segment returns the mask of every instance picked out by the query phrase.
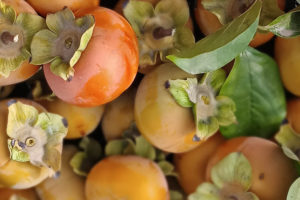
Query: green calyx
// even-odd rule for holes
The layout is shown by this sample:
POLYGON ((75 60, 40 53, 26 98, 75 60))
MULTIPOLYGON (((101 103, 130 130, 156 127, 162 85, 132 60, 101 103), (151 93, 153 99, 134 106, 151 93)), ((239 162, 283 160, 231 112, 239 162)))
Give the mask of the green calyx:
POLYGON ((289 192, 288 190, 287 200, 296 200, 300 199, 300 178, 297 178, 290 187, 289 192))
POLYGON ((139 43, 140 59, 139 57, 141 67, 156 64, 158 56, 162 61, 166 61, 166 56, 173 53, 179 52, 181 49, 186 48, 194 44, 194 37, 192 31, 184 26, 189 18, 189 9, 186 0, 162 0, 153 8, 151 3, 142 1, 130 0, 124 9, 124 14, 125 16, 131 24, 138 38, 139 43))
POLYGON ((300 135, 294 131, 290 124, 286 124, 281 126, 279 131, 276 135, 275 138, 278 143, 282 146, 282 149, 285 155, 291 159, 296 160, 294 161, 300 162, 300 135))
POLYGON ((124 138, 109 141, 105 147, 105 155, 107 156, 120 155, 135 155, 149 159, 156 162, 160 167, 163 172, 166 176, 177 176, 173 164, 167 161, 165 153, 153 147, 143 136, 139 135, 137 128, 134 123, 124 132, 123 137, 124 138))
POLYGON ((220 161, 212 168, 211 173, 212 183, 207 182, 202 184, 197 188, 195 193, 189 195, 188 200, 196 200, 201 199, 214 200, 233 199, 254 200, 258 200, 258 197, 254 194, 248 191, 251 186, 252 176, 252 169, 250 164, 246 157, 242 153, 238 152, 233 152, 225 157, 220 161))
POLYGON ((236 118, 234 114, 235 110, 235 104, 229 97, 223 96, 217 96, 218 93, 226 78, 224 70, 220 69, 215 71, 207 73, 203 76, 199 83, 196 78, 189 78, 185 80, 169 80, 167 85, 169 85, 168 89, 171 94, 175 100, 180 106, 185 107, 191 107, 194 113, 196 128, 196 137, 200 140, 206 140, 218 131, 220 125, 223 126, 227 126, 231 124, 236 122, 236 118))
POLYGON ((100 144, 95 140, 91 138, 85 137, 81 140, 81 141, 79 145, 82 150, 82 151, 77 152, 72 158, 70 162, 70 164, 72 167, 74 172, 78 175, 83 176, 87 176, 88 173, 95 164, 100 160, 103 155, 102 149, 100 144))
POLYGON ((66 119, 58 115, 44 112, 39 113, 37 109, 32 106, 24 104, 20 102, 10 101, 9 104, 8 111, 7 134, 9 137, 8 142, 8 146, 10 153, 10 159, 21 162, 29 162, 33 165, 40 167, 47 167, 54 173, 60 170, 61 155, 63 138, 67 135, 66 119))
POLYGON ((95 20, 93 16, 89 15, 76 19, 74 15, 70 9, 67 8, 63 10, 56 13, 47 15, 46 22, 48 29, 44 29, 38 32, 33 38, 31 46, 32 56, 31 63, 38 65, 50 63, 50 68, 53 73, 61 77, 62 79, 70 81, 74 75, 74 66, 78 61, 82 53, 87 46, 92 36, 93 31, 95 24, 95 20))
POLYGON ((45 26, 45 20, 40 16, 28 13, 20 13, 17 17, 15 10, 11 7, 0 1, 0 75, 4 77, 8 77, 12 71, 16 70, 20 67, 22 63, 29 60, 31 56, 30 49, 30 44, 35 33, 44 28, 45 26))

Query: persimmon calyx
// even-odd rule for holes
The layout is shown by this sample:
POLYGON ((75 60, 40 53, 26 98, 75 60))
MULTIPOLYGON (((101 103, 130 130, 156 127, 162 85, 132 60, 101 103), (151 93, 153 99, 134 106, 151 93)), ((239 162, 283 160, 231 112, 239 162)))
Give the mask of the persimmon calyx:
POLYGON ((294 161, 300 162, 300 135, 294 131, 291 125, 289 124, 285 124, 281 126, 279 131, 275 136, 276 141, 280 144, 285 155, 291 159, 296 160, 294 161))
POLYGON ((141 135, 139 133, 135 124, 136 123, 132 123, 132 124, 128 129, 124 131, 122 138, 109 141, 105 147, 105 156, 122 155, 136 155, 156 162, 163 172, 165 176, 177 176, 173 164, 166 160, 166 156, 165 153, 159 150, 154 147, 141 135))
POLYGON ((79 145, 82 150, 83 151, 78 151, 72 158, 70 162, 71 167, 72 166, 74 173, 81 176, 87 176, 88 173, 93 166, 100 160, 103 155, 102 148, 100 144, 95 140, 91 138, 85 137, 81 140, 81 141, 79 145))
POLYGON ((62 146, 63 139, 66 135, 68 130, 66 119, 56 114, 48 113, 45 112, 39 113, 37 109, 32 106, 24 104, 20 102, 10 101, 9 104, 8 111, 7 134, 9 137, 8 142, 8 146, 10 153, 10 159, 21 162, 29 162, 33 165, 40 167, 48 167, 53 174, 60 170, 62 146))
POLYGON ((15 10, 11 7, 0 1, 0 50, 0 75, 4 77, 8 77, 11 72, 19 68, 22 64, 24 62, 29 60, 31 56, 30 49, 30 45, 33 35, 37 32, 45 27, 45 20, 40 16, 28 13, 20 13, 17 17, 15 10))
POLYGON ((70 9, 66 8, 64 10, 51 14, 47 15, 46 20, 46 24, 49 29, 44 29, 35 34, 32 41, 31 46, 32 58, 31 63, 33 64, 40 65, 50 63, 50 70, 55 74, 65 80, 70 81, 74 75, 75 71, 73 67, 79 60, 82 53, 86 48, 92 36, 95 23, 95 18, 91 15, 87 15, 80 18, 76 19, 73 13, 70 9))
POLYGON ((199 83, 198 82, 197 78, 189 78, 185 80, 169 80, 166 84, 169 91, 175 100, 180 106, 185 107, 190 107, 193 109, 196 127, 196 136, 197 140, 205 140, 212 136, 212 135, 216 133, 220 126, 227 126, 231 124, 236 122, 236 118, 234 114, 235 110, 235 103, 229 97, 223 96, 217 96, 218 93, 226 78, 224 70, 220 69, 215 71, 207 73, 203 76, 199 83))
POLYGON ((186 0, 162 0, 154 8, 150 2, 130 0, 126 5, 124 9, 124 14, 132 26, 138 38, 140 55, 139 61, 141 67, 156 64, 158 56, 162 61, 166 61, 166 56, 181 50, 182 48, 186 48, 194 44, 195 40, 192 31, 184 26, 189 18, 189 9, 186 0))
POLYGON ((288 200, 295 200, 299 199, 300 195, 300 178, 297 178, 290 187, 288 192, 287 199, 288 200))
POLYGON ((212 168, 211 173, 212 183, 207 182, 202 184, 198 186, 195 193, 189 195, 188 200, 197 200, 199 199, 216 200, 232 199, 237 200, 258 200, 258 197, 253 193, 247 191, 251 188, 252 174, 252 169, 250 164, 248 160, 242 153, 238 152, 233 152, 225 157, 220 161, 212 168))

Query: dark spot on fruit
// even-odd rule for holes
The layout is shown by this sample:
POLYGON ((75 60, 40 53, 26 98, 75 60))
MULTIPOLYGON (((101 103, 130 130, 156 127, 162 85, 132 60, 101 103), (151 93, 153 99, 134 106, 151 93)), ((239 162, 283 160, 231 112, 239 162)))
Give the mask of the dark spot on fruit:
POLYGON ((9 106, 18 102, 14 99, 13 99, 7 102, 7 106, 9 106))
POLYGON ((170 82, 168 81, 165 82, 165 87, 166 89, 170 88, 170 82))
POLYGON ((59 178, 61 174, 60 171, 59 171, 55 172, 55 173, 53 177, 54 178, 59 178))
POLYGON ((238 197, 234 196, 235 195, 230 195, 229 198, 231 200, 238 200, 238 197))
POLYGON ((265 176, 264 173, 260 173, 259 178, 259 180, 263 180, 265 176))
POLYGON ((193 140, 194 142, 198 142, 202 140, 196 135, 194 135, 193 140))
POLYGON ((68 122, 66 118, 64 118, 63 117, 62 122, 65 128, 69 127, 68 126, 68 122))

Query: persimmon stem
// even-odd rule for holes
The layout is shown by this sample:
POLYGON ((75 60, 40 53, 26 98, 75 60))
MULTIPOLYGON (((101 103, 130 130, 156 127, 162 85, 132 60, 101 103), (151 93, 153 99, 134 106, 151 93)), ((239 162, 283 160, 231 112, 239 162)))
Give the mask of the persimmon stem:
POLYGON ((10 42, 14 42, 14 43, 18 42, 18 35, 13 35, 10 33, 6 31, 2 33, 1 36, 1 41, 6 45, 10 43, 10 42))
POLYGON ((154 29, 153 33, 153 37, 158 40, 159 39, 160 39, 164 37, 173 35, 174 31, 174 29, 173 28, 165 29, 162 27, 156 27, 158 28, 154 29))

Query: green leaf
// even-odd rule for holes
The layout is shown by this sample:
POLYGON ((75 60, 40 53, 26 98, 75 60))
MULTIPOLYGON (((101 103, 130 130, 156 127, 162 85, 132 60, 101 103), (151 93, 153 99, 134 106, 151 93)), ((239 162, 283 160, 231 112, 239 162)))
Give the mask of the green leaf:
POLYGON ((238 123, 225 127, 221 127, 220 130, 223 135, 228 138, 253 135, 263 137, 269 137, 277 131, 286 114, 286 106, 284 90, 281 82, 277 64, 271 57, 254 49, 249 47, 237 57, 231 72, 220 91, 220 96, 226 96, 230 98, 235 102, 236 108, 235 115, 238 123))
POLYGON ((192 74, 196 74, 208 72, 218 69, 222 67, 228 63, 238 55, 244 50, 245 50, 256 32, 258 24, 259 17, 262 5, 261 0, 256 0, 254 4, 244 13, 240 16, 235 19, 230 23, 224 26, 218 31, 206 37, 198 42, 193 46, 174 55, 167 56, 168 59, 175 63, 178 67, 187 72, 192 74))
POLYGON ((188 200, 220 200, 219 195, 219 189, 214 185, 210 183, 202 183, 201 185, 197 187, 196 191, 188 196, 188 200))
POLYGON ((296 200, 300 199, 300 178, 298 178, 298 180, 297 178, 295 182, 294 180, 294 182, 291 186, 288 192, 287 199, 288 200, 296 200))
POLYGON ((182 26, 186 24, 189 18, 189 8, 186 0, 162 0, 158 2, 155 8, 155 15, 160 15, 160 14, 164 15, 169 15, 174 21, 174 26, 182 26))
POLYGON ((137 36, 139 36, 141 35, 141 31, 147 19, 153 16, 154 14, 154 9, 151 3, 142 1, 130 0, 126 5, 123 11, 124 15, 130 23, 137 36))
POLYGON ((278 17, 273 21, 269 24, 263 27, 260 27, 264 30, 266 30, 270 31, 276 35, 280 37, 288 38, 289 37, 295 37, 300 35, 300 7, 298 7, 298 8, 287 13, 278 17))
MULTIPOLYGON (((192 107, 194 104, 190 98, 192 96, 196 95, 197 91, 197 86, 198 82, 196 78, 187 78, 187 80, 179 80, 181 79, 174 80, 170 80, 165 84, 169 85, 168 88, 169 91, 175 100, 180 106, 185 107, 192 107)), ((196 98, 195 96, 194 100, 196 98)))
POLYGON ((211 177, 213 182, 218 188, 222 188, 226 185, 229 184, 238 185, 242 187, 244 191, 246 191, 250 188, 252 179, 252 169, 250 163, 247 159, 242 153, 238 152, 233 152, 228 155, 220 161, 215 165, 214 166, 211 171, 211 177))
POLYGON ((102 156, 102 149, 100 143, 95 140, 91 138, 85 137, 81 140, 81 141, 79 145, 83 150, 76 153, 72 158, 70 162, 70 164, 72 167, 74 172, 79 175, 82 176, 86 176, 93 166, 99 161, 102 156))

